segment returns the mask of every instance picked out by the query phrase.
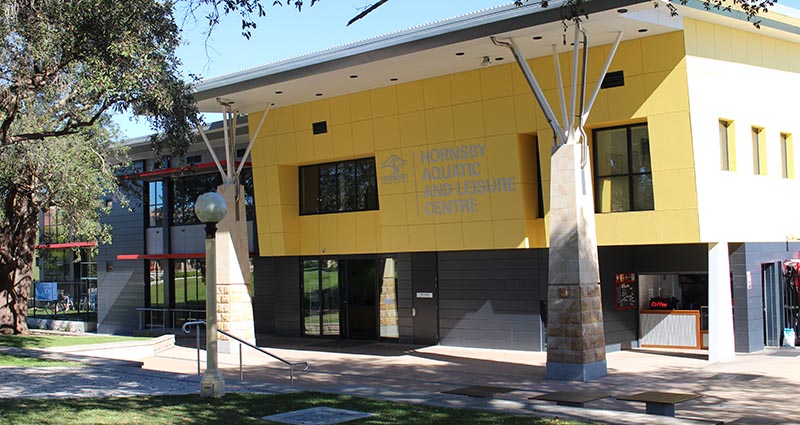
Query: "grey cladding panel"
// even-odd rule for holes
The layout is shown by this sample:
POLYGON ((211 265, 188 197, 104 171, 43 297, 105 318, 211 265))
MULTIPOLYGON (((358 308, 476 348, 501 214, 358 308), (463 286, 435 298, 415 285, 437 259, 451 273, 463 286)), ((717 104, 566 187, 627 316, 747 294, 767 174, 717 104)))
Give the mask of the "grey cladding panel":
POLYGON ((540 278, 541 255, 546 257, 546 250, 528 249, 524 250, 511 250, 444 252, 439 253, 440 336, 441 344, 483 348, 510 348, 524 350, 541 350, 539 306, 542 292, 540 278))

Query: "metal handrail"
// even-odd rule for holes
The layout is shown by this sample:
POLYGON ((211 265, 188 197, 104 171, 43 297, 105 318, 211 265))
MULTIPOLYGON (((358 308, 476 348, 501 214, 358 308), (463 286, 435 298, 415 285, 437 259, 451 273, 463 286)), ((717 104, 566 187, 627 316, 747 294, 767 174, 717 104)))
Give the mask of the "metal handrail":
MULTIPOLYGON (((218 332, 226 336, 239 342, 239 362, 240 380, 243 380, 243 369, 242 344, 271 357, 289 366, 290 376, 290 385, 293 385, 293 373, 296 367, 303 366, 302 372, 309 371, 309 365, 306 361, 292 362, 288 361, 261 348, 223 330, 217 329, 218 332)), ((183 332, 189 334, 192 332, 188 327, 197 325, 197 374, 200 375, 200 334, 199 325, 207 325, 206 321, 200 320, 183 323, 182 328, 183 332)))

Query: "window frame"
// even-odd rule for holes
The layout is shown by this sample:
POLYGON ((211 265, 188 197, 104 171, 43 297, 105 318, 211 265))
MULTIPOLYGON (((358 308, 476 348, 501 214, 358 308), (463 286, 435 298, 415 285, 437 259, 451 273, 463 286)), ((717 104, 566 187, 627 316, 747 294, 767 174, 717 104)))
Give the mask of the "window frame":
POLYGON ((720 154, 720 169, 723 171, 736 171, 736 158, 734 122, 732 120, 722 119, 718 119, 718 125, 720 140, 719 139, 720 154), (723 158, 723 148, 725 153, 723 158), (722 137, 724 134, 724 141, 722 137))
POLYGON ((781 132, 779 141, 781 153, 781 174, 783 179, 794 179, 793 147, 793 139, 791 133, 781 132))
POLYGON ((655 210, 655 194, 652 190, 653 205, 653 209, 635 209, 636 201, 634 186, 634 182, 635 177, 649 175, 652 189, 653 174, 649 138, 649 127, 647 122, 642 122, 615 126, 598 128, 592 129, 593 173, 594 204, 596 213, 615 213, 645 211, 651 211, 655 210), (605 131, 617 130, 625 128, 626 137, 627 172, 623 174, 614 174, 600 175, 599 170, 598 133, 605 131), (599 179, 614 178, 615 177, 627 177, 628 201, 628 206, 626 210, 612 211, 602 211, 599 186, 599 179), (648 130, 648 172, 633 172, 633 156, 632 135, 631 128, 642 127, 648 130))
POLYGON ((299 216, 368 211, 378 211, 380 206, 377 181, 377 165, 374 157, 365 157, 348 160, 314 164, 298 167, 299 216), (320 172, 322 168, 336 166, 334 182, 337 186, 337 194, 335 200, 335 207, 330 209, 323 209, 321 193, 323 193, 323 174, 320 172), (374 191, 374 206, 370 204, 368 195, 363 209, 358 207, 359 193, 358 189, 363 182, 359 173, 359 164, 369 162, 372 172, 365 178, 369 179, 367 192, 371 186, 374 191), (354 206, 342 208, 343 198, 340 178, 342 166, 352 166, 354 178, 351 183, 348 192, 352 191, 354 206), (313 209, 307 206, 305 198, 304 171, 316 167, 316 203, 313 209))
POLYGON ((768 175, 768 168, 765 141, 765 130, 763 127, 751 126, 752 149, 753 157, 753 171, 754 175, 764 176, 768 175))

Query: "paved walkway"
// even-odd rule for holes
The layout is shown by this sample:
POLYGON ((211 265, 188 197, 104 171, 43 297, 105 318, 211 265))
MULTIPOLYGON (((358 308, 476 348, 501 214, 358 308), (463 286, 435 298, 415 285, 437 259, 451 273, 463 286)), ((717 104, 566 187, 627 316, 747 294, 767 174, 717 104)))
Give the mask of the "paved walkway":
MULTIPOLYGON (((441 347, 418 347, 393 344, 270 338, 265 345, 275 354, 290 360, 306 360, 312 366, 308 372, 296 372, 294 386, 290 388, 288 370, 281 364, 245 347, 243 373, 245 381, 239 381, 239 353, 219 355, 228 391, 278 392, 296 390, 315 390, 443 406, 497 410, 513 413, 567 416, 611 423, 630 424, 644 423, 643 416, 624 412, 644 412, 643 405, 608 398, 588 404, 592 409, 565 408, 528 398, 545 392, 581 389, 603 391, 616 395, 645 391, 695 392, 704 395, 699 399, 683 403, 676 408, 678 418, 737 424, 800 424, 800 350, 776 349, 740 356, 728 361, 709 365, 702 352, 674 353, 650 350, 616 352, 608 355, 608 376, 589 383, 572 383, 545 380, 545 353, 441 347), (517 389, 493 398, 473 398, 440 392, 470 385, 487 385, 517 389)), ((0 397, 83 396, 196 393, 199 389, 195 349, 177 345, 152 356, 133 352, 127 357, 124 350, 103 350, 64 354, 67 358, 80 355, 107 356, 118 360, 98 362, 87 368, 31 369, 5 368, 0 375, 0 397), (136 368, 119 360, 133 360, 143 363, 142 369, 136 368)), ((648 415, 646 423, 678 423, 682 422, 648 415)), ((193 345, 194 339, 180 341, 181 345, 193 345)))

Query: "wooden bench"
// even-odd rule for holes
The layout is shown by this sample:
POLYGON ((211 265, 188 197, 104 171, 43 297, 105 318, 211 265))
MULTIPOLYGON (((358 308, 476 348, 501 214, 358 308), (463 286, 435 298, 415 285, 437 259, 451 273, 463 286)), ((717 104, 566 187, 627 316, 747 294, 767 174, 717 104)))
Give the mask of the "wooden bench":
POLYGON ((646 413, 650 414, 675 417, 675 404, 695 399, 702 396, 690 393, 675 393, 667 392, 650 391, 617 397, 617 400, 642 402, 646 403, 646 413))
POLYGON ((532 399, 556 402, 557 405, 576 407, 584 407, 584 404, 593 401, 612 396, 608 393, 580 391, 561 391, 557 392, 551 392, 529 398, 532 399))

